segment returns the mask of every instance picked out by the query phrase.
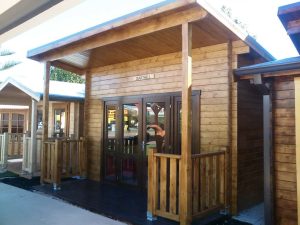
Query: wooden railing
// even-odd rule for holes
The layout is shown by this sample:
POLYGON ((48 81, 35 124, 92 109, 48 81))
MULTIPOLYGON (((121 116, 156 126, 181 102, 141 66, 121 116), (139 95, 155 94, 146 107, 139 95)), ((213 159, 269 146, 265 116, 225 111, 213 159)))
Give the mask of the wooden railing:
POLYGON ((77 140, 62 140, 48 141, 44 142, 43 147, 42 153, 41 178, 41 182, 46 182, 54 184, 54 189, 59 188, 62 178, 72 177, 76 176, 85 177, 86 175, 86 167, 87 155, 85 146, 85 142, 83 138, 77 140))
POLYGON ((172 220, 179 221, 179 187, 180 183, 179 176, 181 155, 166 154, 156 153, 156 150, 150 150, 148 157, 148 212, 151 212, 153 216, 161 216, 172 220))
MULTIPOLYGON (((214 212, 217 210, 225 209, 226 203, 226 150, 222 151, 206 152, 199 154, 192 155, 192 168, 191 172, 192 184, 191 203, 192 207, 192 218, 194 219, 203 216, 208 213, 214 212)), ((181 186, 179 177, 181 164, 181 155, 165 154, 157 153, 155 149, 151 149, 148 154, 148 217, 161 216, 172 220, 179 221, 180 219, 180 212, 179 207, 180 197, 179 193, 181 186)))
POLYGON ((8 133, 3 133, 5 134, 0 134, 0 172, 2 172, 6 171, 7 167, 8 146, 8 133))
POLYGON ((9 136, 8 153, 8 157, 12 158, 21 157, 22 157, 23 153, 23 134, 21 133, 9 133, 8 136, 9 136))
POLYGON ((41 156, 42 143, 42 139, 38 137, 36 139, 35 146, 31 146, 32 144, 32 138, 25 135, 23 137, 23 154, 22 171, 31 175, 36 175, 40 172, 41 156))
POLYGON ((226 159, 225 157, 226 151, 216 151, 212 152, 208 152, 194 155, 192 155, 192 216, 193 218, 202 216, 213 211, 224 209, 225 205, 226 194, 226 159))

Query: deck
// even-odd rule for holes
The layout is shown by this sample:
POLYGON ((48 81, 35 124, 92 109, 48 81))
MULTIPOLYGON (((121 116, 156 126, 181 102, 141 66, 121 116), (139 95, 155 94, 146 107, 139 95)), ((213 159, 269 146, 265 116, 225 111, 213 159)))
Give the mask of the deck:
MULTIPOLYGON (((159 217, 158 220, 151 222, 146 219, 147 203, 147 193, 138 189, 125 186, 121 186, 101 183, 89 180, 71 180, 62 182, 60 191, 53 191, 52 185, 33 186, 33 190, 53 196, 96 213, 118 220, 137 225, 178 225, 178 222, 173 221, 159 217)), ((203 225, 224 224, 220 221, 225 220, 219 216, 214 215, 210 217, 208 217, 204 220, 194 222, 193 225, 203 225)), ((239 223, 232 221, 233 222, 228 224, 233 224, 242 225, 247 223, 239 223)))

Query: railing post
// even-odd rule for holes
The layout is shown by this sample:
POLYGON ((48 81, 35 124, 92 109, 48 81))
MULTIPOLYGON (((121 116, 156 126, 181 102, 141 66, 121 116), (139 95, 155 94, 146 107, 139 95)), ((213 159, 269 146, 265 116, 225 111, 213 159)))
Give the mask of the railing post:
POLYGON ((53 176, 53 189, 56 190, 60 190, 61 180, 61 163, 62 145, 62 141, 61 141, 57 139, 55 141, 55 146, 53 154, 52 166, 53 176))
POLYGON ((26 134, 23 134, 23 154, 22 169, 22 174, 26 174, 28 171, 28 159, 29 151, 27 143, 26 134))
POLYGON ((85 138, 81 137, 78 142, 77 142, 79 146, 79 150, 78 154, 79 158, 79 174, 80 178, 81 178, 85 179, 87 175, 87 170, 86 172, 87 164, 87 154, 86 149, 85 138))
POLYGON ((155 200, 157 193, 156 194, 155 182, 156 184, 155 179, 157 179, 157 177, 155 175, 156 168, 156 163, 154 163, 155 158, 154 157, 155 152, 156 154, 156 150, 154 149, 149 149, 148 154, 148 197, 147 202, 147 220, 152 221, 157 220, 157 218, 155 215, 155 200))
POLYGON ((1 160, 0 163, 0 172, 5 172, 7 170, 7 166, 8 150, 8 133, 4 133, 2 139, 0 149, 1 147, 0 152, 1 155, 0 160, 1 160))

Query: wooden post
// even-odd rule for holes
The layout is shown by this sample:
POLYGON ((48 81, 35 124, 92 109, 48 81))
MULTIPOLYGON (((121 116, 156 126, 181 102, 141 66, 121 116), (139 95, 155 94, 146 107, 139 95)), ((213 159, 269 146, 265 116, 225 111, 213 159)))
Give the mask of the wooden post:
POLYGON ((8 141, 9 143, 9 138, 8 133, 4 133, 2 138, 0 149, 0 172, 5 172, 7 169, 8 150, 9 145, 8 141))
POLYGON ((296 171, 297 189, 297 213, 298 223, 296 224, 300 225, 300 79, 299 77, 295 77, 294 79, 295 87, 295 121, 296 141, 296 171))
POLYGON ((274 197, 273 170, 273 159, 272 136, 272 110, 271 95, 263 95, 263 121, 264 127, 263 125, 264 135, 264 208, 265 220, 265 224, 268 225, 274 224, 274 197))
POLYGON ((37 164, 37 143, 36 139, 37 121, 37 101, 33 99, 32 98, 31 116, 31 143, 29 147, 30 147, 29 162, 29 171, 33 176, 33 174, 36 170, 37 164))
MULTIPOLYGON (((46 62, 45 64, 44 79, 43 99, 43 122, 42 139, 42 143, 43 143, 47 140, 48 136, 48 130, 49 112, 49 89, 50 71, 50 62, 46 62)), ((45 163, 44 158, 44 152, 42 149, 41 154, 41 183, 43 183, 44 177, 44 168, 43 163, 45 163)), ((42 144, 43 149, 44 148, 44 144, 42 144)))
POLYGON ((180 184, 180 201, 179 199, 180 207, 179 215, 180 217, 180 225, 186 225, 191 224, 192 217, 191 215, 192 211, 191 192, 192 190, 191 185, 192 185, 191 178, 191 148, 192 144, 191 140, 192 134, 192 117, 191 113, 192 107, 191 108, 192 86, 192 26, 188 23, 184 23, 182 26, 182 74, 183 78, 182 97, 182 125, 181 148, 181 157, 180 184))
POLYGON ((53 179, 53 189, 56 190, 60 190, 61 178, 61 164, 62 146, 62 141, 61 141, 57 139, 55 141, 55 146, 52 163, 53 179))
POLYGON ((157 220, 157 218, 155 215, 155 207, 156 207, 154 202, 156 202, 154 199, 157 193, 154 192, 156 192, 156 188, 154 186, 155 183, 154 180, 156 177, 154 174, 154 166, 156 166, 156 164, 154 164, 154 153, 156 153, 156 150, 154 149, 149 149, 148 154, 148 189, 147 216, 147 220, 152 221, 157 220))

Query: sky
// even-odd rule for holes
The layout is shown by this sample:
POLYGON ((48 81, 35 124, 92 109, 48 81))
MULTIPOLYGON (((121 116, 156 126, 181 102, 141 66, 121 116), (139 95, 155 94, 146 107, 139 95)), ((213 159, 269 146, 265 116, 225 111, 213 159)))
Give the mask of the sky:
MULTIPOLYGON (((17 52, 17 57, 21 59, 26 56, 27 51, 72 34, 104 22, 129 13, 160 2, 162 0, 112 0, 108 1, 100 0, 84 0, 83 2, 70 9, 63 13, 24 33, 2 44, 2 48, 7 48, 17 52)), ((207 0, 212 6, 219 10, 224 5, 232 10, 233 18, 237 18, 247 25, 249 31, 256 36, 257 41, 273 55, 278 59, 296 56, 298 55, 280 21, 277 16, 277 11, 279 6, 299 1, 297 0, 218 0, 207 0)))

